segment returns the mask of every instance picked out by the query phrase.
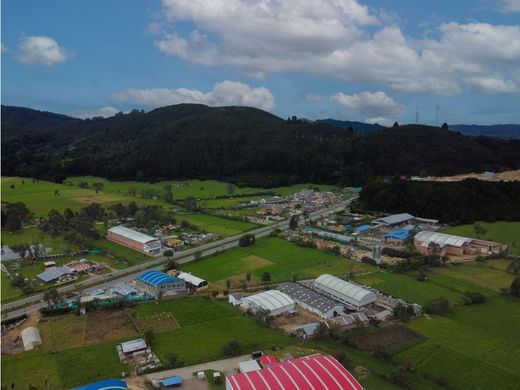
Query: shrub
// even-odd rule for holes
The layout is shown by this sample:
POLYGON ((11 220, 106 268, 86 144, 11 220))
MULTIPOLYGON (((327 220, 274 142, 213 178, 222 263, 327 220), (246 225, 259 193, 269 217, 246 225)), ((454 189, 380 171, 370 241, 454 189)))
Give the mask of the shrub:
POLYGON ((222 351, 225 356, 229 356, 231 357, 240 355, 242 350, 240 344, 235 340, 231 340, 225 345, 224 346, 222 351))
POLYGON ((425 308, 425 312, 429 314, 441 314, 446 313, 449 309, 450 305, 448 299, 442 297, 430 301, 426 304, 425 308))
POLYGON ((470 292, 468 291, 464 293, 464 297, 466 297, 471 302, 468 304, 480 304, 485 302, 486 301, 486 297, 482 294, 478 292, 470 292))

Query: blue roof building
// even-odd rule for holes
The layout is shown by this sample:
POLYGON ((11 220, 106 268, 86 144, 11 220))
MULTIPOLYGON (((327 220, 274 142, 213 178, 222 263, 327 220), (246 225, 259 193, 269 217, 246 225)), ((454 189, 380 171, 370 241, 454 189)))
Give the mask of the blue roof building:
POLYGON ((400 240, 404 241, 404 240, 408 239, 409 235, 409 230, 405 229, 397 229, 388 234, 384 235, 384 238, 387 238, 400 240))
POLYGON ((166 274, 157 270, 149 270, 137 276, 136 281, 138 286, 149 294, 156 297, 160 294, 165 295, 172 295, 186 292, 185 281, 175 277, 166 274))
POLYGON ((104 380, 90 384, 74 388, 74 390, 127 390, 128 387, 125 381, 121 380, 112 379, 104 380))

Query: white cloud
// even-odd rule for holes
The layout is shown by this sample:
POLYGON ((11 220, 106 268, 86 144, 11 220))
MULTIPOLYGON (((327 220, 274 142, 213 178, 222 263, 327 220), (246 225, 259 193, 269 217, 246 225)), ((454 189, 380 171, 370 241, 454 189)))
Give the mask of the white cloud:
POLYGON ((307 93, 305 96, 305 98, 306 100, 315 102, 320 101, 323 99, 323 96, 318 94, 311 93, 307 93))
POLYGON ((70 116, 83 119, 95 117, 100 117, 100 116, 105 118, 113 116, 119 112, 117 108, 110 106, 106 106, 101 108, 93 110, 76 110, 68 113, 70 116))
POLYGON ((27 64, 44 65, 51 66, 65 61, 69 56, 66 50, 60 47, 54 39, 44 36, 29 36, 22 39, 18 47, 19 51, 17 58, 19 61, 27 64))
POLYGON ((353 0, 162 0, 165 24, 170 30, 160 35, 155 43, 163 54, 179 57, 187 61, 208 66, 233 66, 245 74, 276 72, 300 72, 340 79, 348 82, 381 84, 403 93, 428 93, 451 95, 474 89, 474 83, 464 81, 476 78, 494 78, 514 87, 517 92, 520 80, 515 72, 520 58, 520 25, 507 26, 484 23, 448 23, 439 25, 435 39, 415 39, 406 36, 393 20, 395 16, 383 10, 373 10, 353 0), (191 32, 182 33, 174 28, 178 21, 189 21, 195 26, 191 32))
POLYGON ((507 13, 512 12, 510 13, 520 12, 520 0, 499 0, 499 10, 502 12, 507 13))
POLYGON ((373 124, 378 124, 382 126, 389 127, 393 125, 394 121, 391 120, 384 117, 373 117, 375 118, 370 118, 365 121, 366 123, 373 124))
POLYGON ((187 103, 194 103, 203 104, 211 106, 224 106, 228 105, 249 106, 255 107, 266 110, 271 110, 275 105, 275 98, 269 90, 263 87, 254 88, 245 83, 230 81, 226 80, 215 84, 212 91, 204 92, 198 90, 182 88, 174 89, 161 88, 145 89, 130 89, 116 93, 112 96, 115 100, 133 103, 149 107, 157 107, 174 104, 187 103))
POLYGON ((375 92, 370 92, 366 91, 358 94, 351 95, 347 95, 343 93, 339 93, 331 97, 331 99, 335 100, 344 108, 348 110, 364 113, 371 116, 399 115, 405 112, 405 108, 385 93, 381 91, 375 92))

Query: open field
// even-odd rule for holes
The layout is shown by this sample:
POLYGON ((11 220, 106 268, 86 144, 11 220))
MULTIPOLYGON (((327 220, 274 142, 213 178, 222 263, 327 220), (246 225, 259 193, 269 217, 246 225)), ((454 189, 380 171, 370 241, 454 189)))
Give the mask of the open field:
POLYGON ((22 296, 23 292, 18 288, 11 285, 11 280, 5 272, 1 271, 1 301, 4 302, 16 299, 22 296))
POLYGON ((134 200, 139 204, 166 204, 160 201, 157 201, 131 197, 125 194, 117 194, 104 192, 100 191, 97 195, 94 189, 83 189, 76 186, 52 183, 53 182, 39 181, 33 183, 31 178, 7 177, 2 177, 2 181, 1 185, 3 202, 16 202, 20 201, 26 204, 29 210, 34 213, 36 217, 46 216, 52 208, 62 212, 69 208, 74 211, 78 211, 82 207, 84 207, 93 202, 98 203, 105 207, 119 202, 126 204, 134 200), (59 190, 59 196, 54 195, 55 190, 59 190), (11 185, 15 185, 14 189, 10 188, 11 185), (23 179, 25 184, 21 185, 23 179))
POLYGON ((193 196, 198 199, 211 199, 220 196, 246 195, 270 191, 278 195, 285 196, 309 187, 317 187, 324 191, 335 189, 335 186, 327 185, 318 185, 306 183, 283 187, 269 188, 269 189, 249 187, 236 187, 231 194, 229 183, 212 180, 206 180, 162 181, 155 183, 128 181, 116 182, 96 177, 86 176, 84 177, 71 177, 66 180, 76 185, 80 182, 85 181, 90 184, 97 182, 105 184, 102 191, 111 193, 124 195, 128 193, 128 188, 135 188, 138 193, 144 189, 148 188, 152 188, 159 192, 163 191, 164 185, 171 185, 174 199, 179 200, 186 198, 188 196, 193 196))
MULTIPOLYGON (((245 279, 245 275, 248 271, 252 273, 253 282, 258 282, 263 272, 270 272, 272 282, 291 281, 293 272, 300 279, 311 278, 326 272, 330 272, 339 275, 346 275, 348 271, 352 269, 357 273, 374 271, 375 267, 336 256, 316 249, 300 247, 293 243, 279 238, 271 237, 259 240, 252 246, 245 248, 237 248, 186 266, 183 269, 211 282, 224 281, 228 278, 236 282, 241 279, 245 279)), ((221 287, 222 282, 217 286, 221 287)))
MULTIPOLYGON (((480 222, 480 225, 487 231, 479 238, 495 241, 509 245, 512 254, 520 255, 520 222, 509 222, 501 221, 492 223, 486 222, 480 222)), ((445 233, 463 236, 473 238, 478 238, 473 225, 469 224, 467 225, 461 225, 448 228, 442 231, 445 233)))
POLYGON ((180 214, 175 216, 179 224, 183 219, 193 224, 198 226, 201 230, 218 234, 221 236, 226 237, 237 235, 243 232, 254 229, 257 226, 253 224, 245 222, 232 220, 204 214, 180 214))
POLYGON ((4 230, 2 231, 1 238, 2 245, 6 245, 10 246, 15 244, 24 243, 30 244, 33 242, 38 242, 43 244, 47 248, 53 248, 48 254, 63 253, 69 250, 74 250, 78 248, 76 246, 68 242, 60 236, 53 237, 49 234, 45 234, 36 227, 29 227, 14 233, 4 230))
POLYGON ((372 352, 377 349, 381 348, 390 353, 394 353, 409 348, 410 346, 418 344, 426 340, 425 337, 407 327, 396 325, 377 328, 369 328, 356 331, 353 335, 349 337, 349 341, 359 349, 372 352))

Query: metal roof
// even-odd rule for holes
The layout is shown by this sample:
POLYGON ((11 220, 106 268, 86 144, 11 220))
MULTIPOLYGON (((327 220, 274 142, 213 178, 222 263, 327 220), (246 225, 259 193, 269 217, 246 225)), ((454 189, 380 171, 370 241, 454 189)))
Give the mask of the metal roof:
POLYGON ((227 384, 226 388, 230 390, 240 390, 279 389, 283 390, 296 389, 335 390, 362 390, 363 388, 355 378, 332 356, 312 355, 310 356, 288 360, 281 362, 272 364, 268 367, 261 370, 247 373, 227 376, 226 380, 227 384))
POLYGON ((288 295, 282 292, 275 290, 270 290, 260 293, 242 298, 242 302, 249 306, 251 305, 255 306, 260 307, 267 310, 272 311, 288 306, 292 306, 296 303, 288 295))
POLYGON ((74 388, 74 390, 124 390, 128 389, 127 383, 122 380, 110 379, 106 379, 108 380, 104 380, 90 384, 74 388))
POLYGON ((163 285, 167 283, 174 282, 180 280, 176 278, 159 271, 155 270, 151 270, 143 273, 139 275, 136 279, 150 285, 159 286, 163 285))
POLYGON ((380 224, 386 224, 391 225, 396 224, 403 223, 415 218, 413 215, 406 213, 400 213, 402 214, 398 214, 387 216, 388 217, 379 218, 374 220, 373 223, 380 224))
POLYGON ((338 298, 343 298, 343 300, 358 305, 365 305, 376 301, 377 297, 375 293, 364 288, 328 274, 324 274, 315 279, 314 287, 318 289, 323 289, 322 286, 329 290, 334 291, 338 298))
POLYGON ((133 340, 121 343, 122 352, 126 354, 127 353, 132 353, 132 352, 141 350, 147 348, 147 345, 144 339, 137 339, 133 340))
POLYGON ((147 235, 132 229, 127 228, 121 225, 120 226, 112 227, 108 231, 122 236, 143 244, 147 243, 151 241, 158 241, 158 239, 154 237, 147 235))
POLYGON ((28 327, 21 331, 21 336, 24 347, 24 350, 31 350, 36 346, 42 345, 42 341, 40 336, 39 331, 36 327, 28 327))
POLYGON ((423 242, 427 247, 430 242, 435 243, 442 247, 446 245, 457 247, 462 247, 466 243, 473 241, 473 239, 465 237, 458 236, 435 232, 429 231, 423 231, 415 235, 414 239, 423 242))
POLYGON ((195 286, 199 286, 203 283, 207 281, 189 273, 183 272, 182 272, 177 275, 179 279, 183 280, 188 283, 195 286))
POLYGON ((409 231, 406 229, 397 229, 388 234, 385 234, 384 237, 387 238, 392 238, 401 240, 405 240, 408 239, 409 235, 409 231))
POLYGON ((181 376, 176 375, 176 376, 167 377, 167 378, 160 379, 160 383, 164 386, 166 387, 171 386, 177 386, 183 383, 183 380, 181 376))
POLYGON ((71 274, 73 273, 69 268, 65 266, 60 266, 62 267, 54 267, 47 270, 42 273, 41 273, 36 276, 41 280, 45 282, 49 282, 57 279, 64 275, 71 274))
POLYGON ((248 361, 239 362, 238 365, 240 372, 244 373, 261 370, 260 366, 256 360, 246 360, 248 361))
POLYGON ((302 302, 309 306, 314 308, 323 313, 338 307, 343 307, 340 303, 333 300, 313 290, 296 283, 286 283, 278 286, 278 290, 286 294, 296 301, 302 302))

